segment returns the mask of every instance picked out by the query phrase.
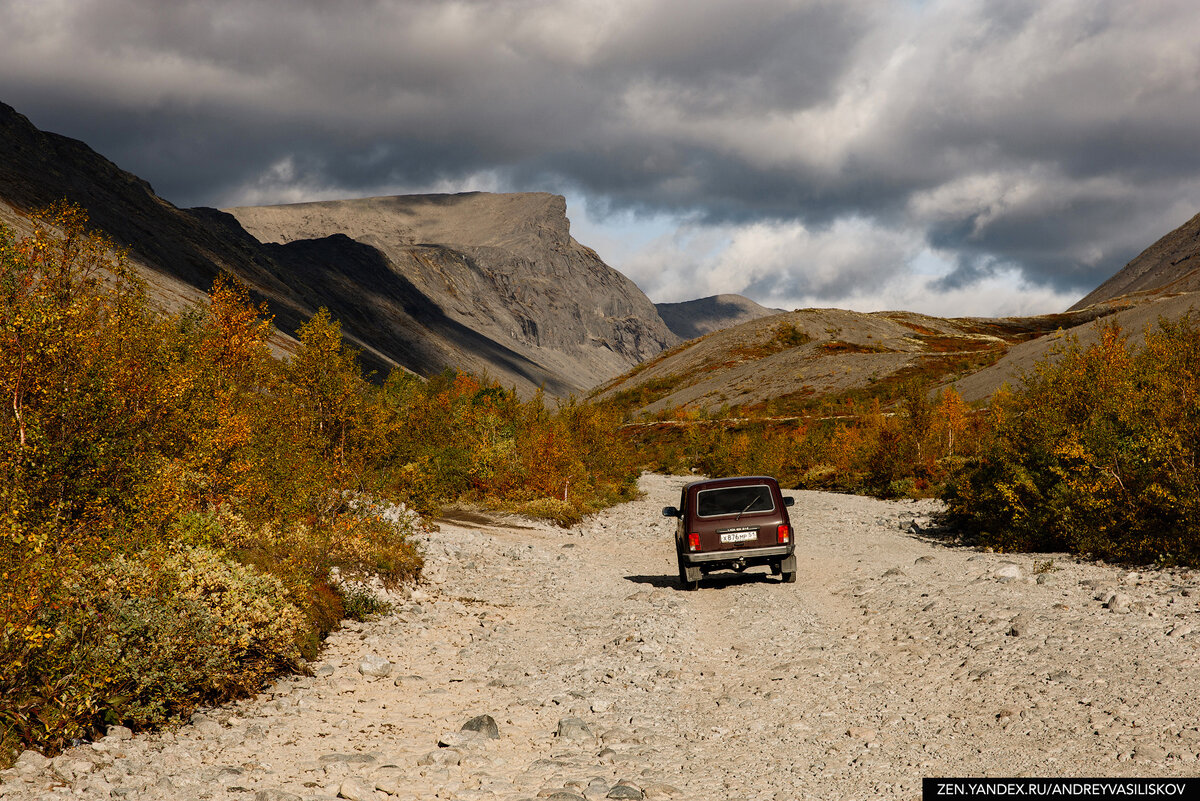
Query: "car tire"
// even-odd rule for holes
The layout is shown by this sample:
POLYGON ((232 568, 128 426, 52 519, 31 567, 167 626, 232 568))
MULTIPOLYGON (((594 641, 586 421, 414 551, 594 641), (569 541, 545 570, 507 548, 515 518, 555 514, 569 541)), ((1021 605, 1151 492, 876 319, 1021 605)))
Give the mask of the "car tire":
POLYGON ((781 575, 782 567, 780 562, 771 562, 770 565, 770 571, 771 575, 781 575))

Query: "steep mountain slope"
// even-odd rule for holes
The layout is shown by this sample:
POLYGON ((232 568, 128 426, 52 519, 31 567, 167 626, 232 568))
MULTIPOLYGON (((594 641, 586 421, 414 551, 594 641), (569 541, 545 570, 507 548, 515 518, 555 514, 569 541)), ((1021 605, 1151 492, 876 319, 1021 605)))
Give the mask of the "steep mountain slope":
POLYGON ((116 166, 80 141, 39 130, 12 108, 0 102, 0 220, 23 230, 28 224, 27 213, 65 198, 87 209, 93 226, 108 233, 120 245, 130 249, 131 259, 147 273, 166 306, 194 302, 210 287, 214 276, 223 271, 238 276, 271 302, 283 325, 306 317, 306 309, 273 274, 268 261, 254 242, 229 242, 186 211, 178 209, 154 194, 150 184, 116 166))
POLYGON ((1135 294, 1151 296, 1200 290, 1200 213, 1165 235, 1132 260, 1121 270, 1071 307, 1073 311, 1093 304, 1135 294))
POLYGON ((210 209, 180 210, 156 195, 149 184, 108 161, 81 142, 37 129, 13 108, 0 104, 0 220, 22 231, 30 228, 29 213, 64 198, 85 207, 93 225, 130 250, 131 260, 147 278, 157 303, 168 309, 202 301, 218 273, 235 275, 257 299, 268 303, 279 330, 272 342, 285 353, 296 344, 285 332, 292 332, 323 305, 342 321, 347 340, 363 349, 366 365, 383 373, 397 364, 427 375, 449 367, 487 373, 529 395, 541 385, 553 397, 579 392, 626 369, 676 340, 635 286, 570 237, 563 199, 552 195, 390 198, 388 215, 356 242, 335 226, 266 245, 244 230, 234 216, 210 209), (383 251, 397 227, 411 238, 394 259, 383 251), (424 227, 394 225, 397 220, 422 218, 424 227), (457 247, 426 243, 452 241, 457 247))
MULTIPOLYGON (((466 193, 454 195, 401 196, 229 209, 230 213, 256 238, 289 247, 303 241, 341 235, 376 249, 394 274, 402 276, 437 309, 435 329, 468 360, 480 354, 478 341, 460 341, 451 331, 472 331, 484 336, 511 355, 523 357, 556 375, 565 389, 578 392, 623 371, 678 341, 657 315, 653 305, 635 285, 571 237, 563 197, 544 193, 497 194, 466 193)), ((331 257, 325 263, 330 271, 341 269, 331 257)))
POLYGON ((670 330, 683 340, 690 339, 751 320, 782 313, 783 310, 764 307, 748 298, 734 294, 720 294, 690 301, 655 304, 659 314, 670 330))

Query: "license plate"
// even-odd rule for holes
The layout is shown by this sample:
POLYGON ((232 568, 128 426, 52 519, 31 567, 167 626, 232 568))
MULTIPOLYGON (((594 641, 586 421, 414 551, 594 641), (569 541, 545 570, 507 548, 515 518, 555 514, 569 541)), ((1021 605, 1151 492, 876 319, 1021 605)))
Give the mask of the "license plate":
POLYGON ((751 530, 737 531, 722 533, 720 535, 720 541, 723 543, 731 543, 748 541, 757 539, 758 535, 757 529, 751 530))

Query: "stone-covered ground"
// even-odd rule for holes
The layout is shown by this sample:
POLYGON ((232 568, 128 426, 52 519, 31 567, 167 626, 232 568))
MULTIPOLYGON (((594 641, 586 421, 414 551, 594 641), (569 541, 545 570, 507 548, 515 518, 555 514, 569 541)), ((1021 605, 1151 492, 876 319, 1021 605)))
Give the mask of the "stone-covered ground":
POLYGON ((645 497, 565 530, 519 520, 445 523, 427 541, 427 582, 406 593, 395 616, 346 627, 331 637, 312 677, 283 678, 257 698, 204 712, 178 730, 133 736, 123 729, 50 760, 28 752, 2 779, 3 799, 376 799, 380 801, 557 799, 916 799, 923 776, 1178 776, 1200 771, 1200 576, 1186 571, 1132 571, 1055 556, 1003 555, 944 545, 921 534, 935 503, 890 502, 821 493, 798 493, 793 513, 800 553, 798 583, 786 586, 761 570, 711 576, 696 593, 676 590, 671 521, 658 516, 660 507, 676 502, 683 478, 644 476, 645 497), (459 731, 467 721, 485 714, 495 720, 497 739, 482 733, 459 731))

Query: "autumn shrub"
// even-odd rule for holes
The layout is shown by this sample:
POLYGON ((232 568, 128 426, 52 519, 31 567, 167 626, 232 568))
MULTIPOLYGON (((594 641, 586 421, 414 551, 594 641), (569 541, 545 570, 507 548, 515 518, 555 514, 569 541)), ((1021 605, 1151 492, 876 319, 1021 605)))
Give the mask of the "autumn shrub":
POLYGON ((646 469, 681 473, 694 472, 711 476, 757 474, 773 475, 788 487, 865 493, 885 497, 932 497, 967 455, 973 453, 985 431, 986 420, 973 412, 952 387, 933 393, 927 384, 915 383, 902 389, 899 403, 888 409, 876 397, 864 404, 840 404, 834 412, 786 420, 749 420, 718 415, 675 415, 677 422, 628 424, 623 431, 646 469))
POLYGON ((143 283, 109 239, 88 230, 82 210, 61 204, 38 216, 25 238, 0 225, 0 442, 0 765, 19 744, 51 749, 106 722, 151 726, 196 704, 253 689, 264 676, 314 654, 320 638, 340 620, 347 606, 329 574, 378 574, 391 584, 417 575, 421 565, 410 522, 355 505, 364 489, 379 490, 389 419, 378 392, 363 380, 354 352, 343 346, 338 324, 321 312, 299 331, 300 348, 286 364, 269 356, 270 319, 232 279, 217 280, 206 304, 171 315, 153 310, 143 283))
POLYGON ((391 432, 381 459, 383 486, 389 493, 403 497, 422 513, 434 513, 445 504, 462 501, 492 504, 565 523, 632 496, 638 471, 630 445, 619 435, 620 414, 610 408, 566 400, 551 409, 540 392, 523 401, 514 390, 477 376, 447 372, 426 381, 395 372, 384 385, 379 397, 391 432))
POLYGON ((1019 388, 993 398, 994 434, 977 456, 969 460, 950 486, 946 498, 955 523, 982 543, 1006 550, 1063 550, 1130 562, 1196 562, 1200 557, 1200 372, 1200 325, 1192 314, 1176 321, 1160 320, 1158 327, 1147 331, 1144 348, 1132 349, 1126 336, 1114 325, 1104 326, 1096 343, 1086 347, 1071 338, 1025 376, 1019 388))
POLYGON ((82 565, 63 578, 37 619, 48 637, 24 645, 16 659, 6 660, 0 691, 5 699, 0 719, 8 734, 39 748, 56 749, 72 738, 88 736, 115 722, 141 728, 187 713, 200 703, 217 701, 259 688, 265 676, 296 665, 305 618, 288 599, 281 580, 203 548, 179 547, 129 555, 119 554, 101 563, 82 565))

